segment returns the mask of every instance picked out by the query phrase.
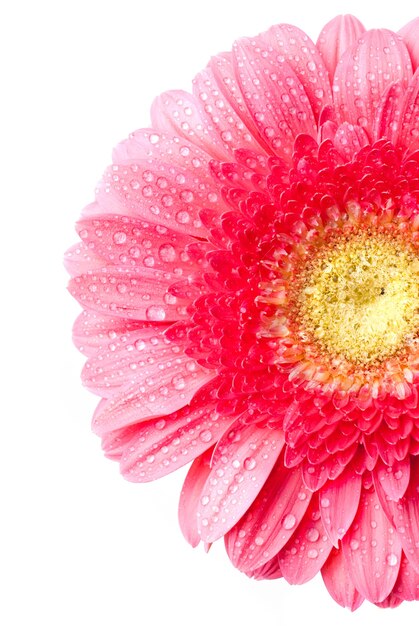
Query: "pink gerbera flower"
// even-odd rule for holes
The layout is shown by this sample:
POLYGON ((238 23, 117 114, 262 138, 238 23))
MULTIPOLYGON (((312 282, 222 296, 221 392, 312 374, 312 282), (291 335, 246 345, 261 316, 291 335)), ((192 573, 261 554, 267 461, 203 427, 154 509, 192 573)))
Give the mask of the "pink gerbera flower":
POLYGON ((193 460, 181 496, 179 513, 181 528, 191 545, 223 539, 234 566, 257 579, 283 577, 292 584, 304 583, 321 571, 327 589, 338 603, 354 610, 366 599, 385 608, 419 598, 419 73, 419 17, 396 34, 388 30, 366 30, 355 17, 339 16, 325 26, 316 45, 297 27, 281 24, 255 38, 236 41, 232 52, 217 55, 193 81, 193 94, 177 91, 162 94, 152 106, 152 128, 137 131, 115 149, 113 161, 97 190, 96 201, 85 209, 77 228, 81 241, 67 254, 71 292, 85 308, 74 327, 75 343, 88 358, 82 377, 87 386, 102 397, 93 420, 94 431, 101 436, 106 456, 119 461, 124 477, 137 482, 154 480, 193 460))

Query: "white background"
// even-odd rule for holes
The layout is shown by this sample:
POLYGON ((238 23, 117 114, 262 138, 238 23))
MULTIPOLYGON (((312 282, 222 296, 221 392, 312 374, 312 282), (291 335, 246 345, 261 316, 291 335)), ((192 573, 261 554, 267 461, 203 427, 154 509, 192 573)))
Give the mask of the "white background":
POLYGON ((80 308, 66 292, 66 276, 62 266, 63 251, 75 241, 73 226, 83 206, 92 200, 95 183, 110 160, 111 147, 133 130, 149 124, 149 105, 156 94, 171 87, 188 89, 193 75, 204 67, 210 55, 229 48, 236 37, 256 34, 277 22, 291 22, 301 27, 315 40, 323 24, 338 13, 352 12, 368 26, 397 29, 415 16, 415 4, 407 0, 377 5, 361 0, 315 3, 308 0, 279 1, 177 0, 54 1, 12 2, 0 15, 1 93, 0 99, 1 209, 1 331, 0 356, 2 368, 1 463, 0 567, 5 578, 1 583, 0 622, 6 626, 41 624, 45 626, 172 625, 267 625, 298 624, 307 619, 312 626, 346 624, 391 625, 407 619, 416 624, 419 611, 414 603, 387 612, 365 604, 355 615, 337 606, 328 595, 319 577, 304 587, 291 587, 282 581, 253 582, 232 568, 220 542, 207 556, 202 549, 192 550, 182 537, 177 525, 177 500, 186 469, 156 483, 141 485, 129 484, 120 477, 117 465, 103 458, 99 441, 90 431, 90 417, 97 400, 81 387, 78 376, 84 360, 71 345, 71 325, 80 308))

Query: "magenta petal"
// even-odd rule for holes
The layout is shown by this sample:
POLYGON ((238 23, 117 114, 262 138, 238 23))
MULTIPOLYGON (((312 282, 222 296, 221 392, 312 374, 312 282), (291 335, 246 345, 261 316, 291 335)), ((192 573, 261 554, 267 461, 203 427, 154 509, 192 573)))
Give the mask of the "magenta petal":
POLYGON ((340 605, 354 611, 362 604, 364 598, 357 590, 353 583, 344 558, 343 550, 334 548, 323 566, 321 571, 324 582, 329 593, 336 602, 340 605))
POLYGON ((306 511, 312 495, 303 482, 300 469, 286 469, 280 459, 273 469, 259 494, 247 512, 237 523, 226 536, 226 546, 227 552, 234 565, 242 571, 248 571, 261 567, 286 544, 296 530, 306 511))
POLYGON ((328 482, 321 490, 319 496, 320 509, 324 526, 329 537, 334 546, 338 547, 339 542, 345 534, 351 525, 357 511, 361 492, 362 478, 353 471, 345 471, 336 479, 328 482))
POLYGON ((363 489, 357 514, 351 527, 342 540, 342 545, 346 563, 352 579, 358 591, 370 601, 375 603, 381 602, 390 594, 397 578, 401 559, 401 546, 400 539, 384 513, 374 489, 367 490, 363 489))
POLYGON ((373 473, 375 487, 378 493, 380 489, 384 492, 383 494, 384 498, 389 498, 390 500, 397 501, 403 497, 409 484, 410 476, 410 458, 407 457, 401 461, 397 461, 391 466, 385 465, 382 461, 378 461, 373 473))
POLYGON ((398 33, 402 38, 408 49, 413 66, 414 71, 419 65, 419 17, 416 17, 411 21, 404 26, 398 33))
POLYGON ((365 31, 365 29, 361 22, 355 17, 351 15, 341 15, 336 17, 326 24, 319 36, 316 44, 325 65, 329 73, 331 82, 332 82, 337 64, 345 51, 353 46, 365 31))
POLYGON ((384 30, 372 30, 364 33, 358 44, 346 52, 337 66, 334 81, 333 90, 336 109, 341 122, 347 121, 363 127, 371 134, 373 126, 377 108, 386 89, 394 82, 399 82, 405 90, 412 76, 412 69, 409 54, 401 38, 390 31, 384 30))
POLYGON ((217 441, 232 422, 234 418, 224 416, 219 414, 211 404, 202 405, 198 402, 184 408, 166 417, 160 417, 137 425, 136 432, 125 449, 120 461, 121 471, 125 478, 133 482, 147 482, 157 479, 170 473, 190 462, 203 453, 217 441))
POLYGON ((180 356, 144 364, 143 368, 136 374, 133 382, 123 389, 120 395, 100 402, 93 417, 92 427, 95 433, 100 435, 116 429, 159 416, 167 415, 180 409, 190 402, 196 391, 212 379, 215 375, 205 370, 184 354, 180 356))
POLYGON ((246 511, 253 502, 270 473, 279 455, 284 443, 283 433, 278 430, 272 430, 253 424, 249 425, 238 419, 223 436, 217 444, 212 461, 212 471, 202 491, 202 499, 198 509, 199 525, 202 541, 213 542, 228 532, 246 511))
POLYGON ((246 104, 260 135, 277 155, 289 161, 293 148, 295 137, 302 133, 316 137, 317 130, 312 109, 303 85, 290 65, 282 58, 278 63, 278 55, 263 38, 243 39, 236 42, 234 48, 236 70, 240 85, 246 104))
POLYGON ((194 548, 200 543, 200 536, 198 530, 198 522, 197 513, 201 496, 202 490, 207 480, 211 470, 210 462, 211 456, 211 449, 194 460, 185 479, 181 493, 179 502, 178 515, 180 527, 185 538, 194 548))
POLYGON ((399 81, 389 86, 384 93, 378 107, 374 122, 372 134, 375 140, 386 138, 395 145, 397 141, 398 133, 400 126, 400 121, 402 108, 405 98, 406 93, 399 81))
POLYGON ((289 541, 282 550, 278 554, 279 565, 284 578, 291 584, 302 584, 313 578, 320 571, 333 547, 326 533, 322 521, 318 506, 318 496, 314 495, 307 510, 303 519, 289 541))
POLYGON ((339 151, 342 156, 350 160, 361 148, 370 143, 367 133, 361 126, 350 124, 347 122, 343 122, 337 129, 333 140, 335 148, 339 151))

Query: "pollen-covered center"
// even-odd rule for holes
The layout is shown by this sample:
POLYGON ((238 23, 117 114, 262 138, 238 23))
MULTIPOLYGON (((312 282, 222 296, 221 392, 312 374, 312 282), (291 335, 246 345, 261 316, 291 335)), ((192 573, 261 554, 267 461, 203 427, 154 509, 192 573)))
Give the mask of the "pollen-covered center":
POLYGON ((333 241, 320 252, 318 257, 305 268, 298 301, 302 324, 328 353, 340 355, 355 363, 366 364, 389 357, 415 336, 419 325, 419 259, 402 241, 379 234, 359 233, 353 236, 333 241))

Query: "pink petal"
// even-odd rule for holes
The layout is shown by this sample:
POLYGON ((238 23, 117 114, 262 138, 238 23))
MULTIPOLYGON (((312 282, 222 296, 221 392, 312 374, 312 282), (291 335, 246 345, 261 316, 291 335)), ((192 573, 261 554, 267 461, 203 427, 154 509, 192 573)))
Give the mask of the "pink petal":
POLYGON ((419 66, 419 17, 416 17, 402 28, 398 33, 402 38, 408 49, 414 70, 419 66))
POLYGON ((208 69, 214 77, 215 84, 226 99, 238 117, 249 131, 253 137, 255 142, 263 148, 267 153, 271 153, 268 143, 261 137, 248 110, 236 76, 234 60, 232 53, 228 52, 216 56, 211 59, 208 65, 208 69))
POLYGON ((212 471, 202 491, 202 499, 198 509, 199 527, 202 541, 213 542, 228 532, 246 511, 257 496, 273 467, 283 446, 284 440, 282 432, 278 430, 272 430, 253 424, 248 425, 239 419, 223 436, 217 444, 212 461, 212 471))
POLYGON ((323 524, 328 535, 334 546, 338 547, 339 542, 348 530, 352 523, 358 508, 361 491, 362 478, 353 471, 347 470, 336 479, 328 482, 321 490, 319 496, 320 508, 323 524))
POLYGON ((361 22, 355 17, 351 15, 339 15, 326 24, 319 36, 316 45, 330 76, 330 81, 332 82, 338 62, 346 50, 352 47, 359 39, 365 31, 365 29, 361 22))
POLYGON ((419 149, 419 67, 415 73, 409 86, 406 94, 403 109, 400 118, 399 138, 398 143, 403 149, 411 153, 419 149))
POLYGON ((187 172, 183 169, 174 167, 162 161, 150 160, 129 165, 116 163, 106 170, 97 190, 97 202, 103 214, 108 215, 120 214, 155 223, 183 233, 206 238, 206 231, 199 218, 199 211, 209 205, 220 211, 224 205, 219 193, 215 191, 214 183, 203 182, 200 175, 195 176, 193 171, 187 172))
POLYGON ((121 471, 125 478, 133 482, 147 482, 157 479, 170 473, 190 462, 203 453, 217 441, 231 424, 234 418, 221 415, 216 411, 214 405, 208 404, 202 406, 202 402, 195 402, 190 406, 186 406, 178 411, 164 418, 160 417, 137 425, 135 434, 125 449, 120 462, 121 471))
POLYGON ((178 513, 180 528, 185 538, 192 547, 196 547, 200 541, 200 536, 198 530, 198 523, 197 512, 201 496, 202 490, 207 480, 211 470, 210 462, 211 456, 211 449, 194 460, 189 470, 183 485, 180 497, 178 513))
POLYGON ((389 595, 393 588, 398 575, 401 557, 401 544, 399 538, 384 513, 374 489, 367 490, 363 489, 357 514, 351 527, 342 540, 342 546, 347 566, 351 577, 358 591, 370 601, 375 603, 381 602, 389 595))
POLYGON ((393 593, 401 599, 406 601, 419 600, 419 573, 415 570, 410 562, 403 553, 402 555, 402 559, 398 578, 394 587, 393 593))
POLYGON ((405 90, 412 76, 412 67, 407 49, 401 38, 390 31, 384 30, 372 30, 364 33, 360 41, 343 55, 336 69, 333 88, 335 104, 338 116, 342 122, 346 121, 365 128, 368 133, 372 132, 376 111, 382 97, 387 87, 395 82, 400 82, 405 90))
POLYGON ((411 463, 410 482, 405 494, 397 503, 385 496, 382 490, 378 491, 381 504, 388 518, 391 522, 396 530, 402 545, 405 554, 415 569, 419 572, 419 500, 418 496, 419 490, 419 459, 412 456, 411 463))
POLYGON ((275 555, 273 558, 262 566, 254 570, 249 570, 251 571, 245 573, 250 577, 256 580, 272 580, 277 579, 283 577, 279 566, 278 557, 275 555))
POLYGON ((196 145, 215 159, 224 160, 229 157, 229 150, 225 148, 223 139, 219 135, 210 118, 205 115, 202 102, 193 95, 180 90, 164 92, 154 100, 151 110, 152 126, 161 132, 171 133, 196 145))
POLYGON ((91 250, 82 241, 81 243, 76 244, 66 251, 64 261, 65 268, 72 277, 94 269, 98 269, 103 266, 103 261, 91 250))
POLYGON ((279 61, 285 60, 295 73, 302 84, 309 101, 316 120, 318 120, 321 112, 326 106, 332 105, 332 95, 328 71, 318 50, 309 37, 301 30, 293 25, 281 24, 272 27, 264 36, 271 44, 276 52, 280 54, 279 61))
POLYGON ((150 268, 142 268, 124 269, 109 266, 103 268, 99 271, 92 271, 73 278, 69 284, 69 291, 84 307, 95 310, 102 314, 142 321, 163 322, 175 321, 187 317, 186 306, 190 303, 190 299, 179 299, 171 295, 169 289, 176 281, 176 274, 150 268))
POLYGON ((410 480, 410 459, 408 455, 406 458, 401 461, 396 461, 392 466, 388 466, 379 460, 373 472, 374 482, 377 493, 382 489, 384 498, 388 497, 390 500, 397 501, 404 496, 410 480))
POLYGON ((236 150, 247 149, 259 152, 263 149, 254 136, 254 128, 251 123, 249 128, 246 124, 247 119, 237 113, 232 102, 230 102, 229 92, 223 83, 218 81, 213 69, 217 59, 213 59, 206 69, 199 73, 193 81, 193 92, 197 100, 202 103, 203 110, 202 114, 209 125, 213 127, 213 131, 221 141, 226 154, 231 159, 236 150))
POLYGON ((316 494, 312 499, 303 519, 287 544, 278 554, 279 565, 283 576, 290 584, 303 584, 314 577, 320 571, 333 547, 326 533, 322 521, 318 506, 318 499, 316 494))
POLYGON ((253 40, 245 39, 240 40, 235 43, 234 50, 237 75, 246 104, 260 135, 277 155, 289 161, 291 156, 295 138, 299 134, 304 133, 316 137, 317 129, 312 109, 303 85, 289 64, 283 59, 278 59, 278 55, 262 37, 253 40))
POLYGON ((343 555, 343 550, 334 548, 330 554, 321 571, 324 582, 329 593, 336 602, 343 607, 348 607, 351 611, 355 611, 365 599, 357 590, 353 583, 343 555))
POLYGON ((304 486, 299 468, 289 470, 284 467, 280 459, 273 469, 256 499, 246 513, 237 523, 226 536, 226 546, 227 552, 235 567, 243 571, 260 568, 275 555, 287 542, 296 530, 306 511, 311 499, 311 492, 304 486))
POLYGON ((139 372, 136 372, 135 382, 130 384, 117 396, 100 402, 94 414, 92 427, 95 433, 101 435, 107 432, 155 417, 168 415, 180 409, 189 403, 198 389, 214 378, 214 373, 206 371, 184 354, 174 355, 169 348, 165 359, 144 364, 139 372))
MULTIPOLYGON (((80 351, 88 356, 96 356, 105 350, 113 350, 113 344, 135 345, 136 331, 140 331, 143 329, 152 329, 153 335, 160 334, 167 326, 159 324, 155 325, 145 322, 139 322, 127 320, 122 318, 103 315, 91 310, 84 310, 76 320, 73 329, 73 340, 75 344, 80 351)), ((139 345, 136 349, 140 349, 142 344, 139 345)))
POLYGON ((374 140, 385 138, 395 144, 397 139, 400 123, 402 106, 405 98, 405 90, 400 82, 391 85, 387 88, 382 97, 378 107, 374 122, 372 134, 374 140))
POLYGON ((345 122, 337 128, 334 140, 334 146, 340 153, 344 157, 349 161, 362 147, 370 143, 368 136, 364 129, 362 127, 345 122))

